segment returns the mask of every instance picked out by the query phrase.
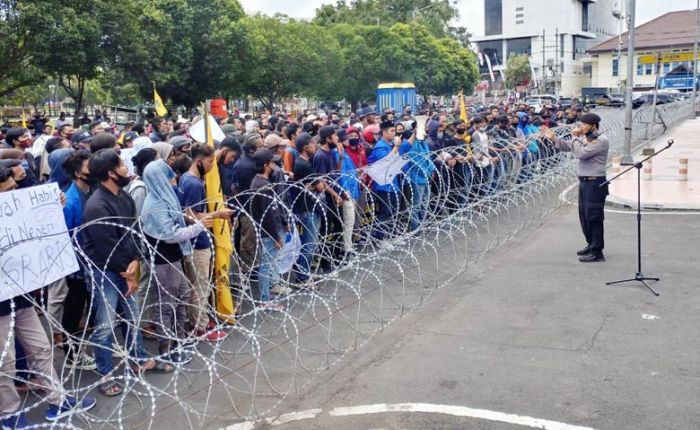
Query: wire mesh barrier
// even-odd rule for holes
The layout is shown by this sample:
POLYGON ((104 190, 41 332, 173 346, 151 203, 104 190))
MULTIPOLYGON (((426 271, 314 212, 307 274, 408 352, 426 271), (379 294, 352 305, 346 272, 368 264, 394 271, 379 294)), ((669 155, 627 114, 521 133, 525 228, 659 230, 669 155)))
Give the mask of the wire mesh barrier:
MULTIPOLYGON (((102 375, 68 366, 67 355, 55 348, 51 354, 56 375, 38 373, 31 362, 23 374, 13 357, 20 312, 13 305, 0 356, 0 378, 28 381, 32 394, 23 397, 18 411, 36 419, 47 405, 47 392, 79 399, 96 392, 101 384, 114 382, 122 389, 121 397, 98 397, 99 405, 88 412, 72 414, 55 425, 61 428, 158 428, 158 417, 167 416, 182 428, 213 427, 238 420, 265 417, 285 400, 324 376, 324 371, 370 341, 375 334, 418 307, 440 288, 455 283, 470 286, 465 272, 489 253, 564 205, 558 194, 573 182, 576 173, 571 157, 554 149, 553 143, 534 134, 525 138, 492 141, 501 151, 497 160, 474 159, 460 146, 427 153, 424 159, 411 159, 392 183, 392 191, 374 192, 364 170, 319 178, 338 190, 356 185, 355 197, 337 203, 295 182, 280 183, 240 194, 231 202, 238 214, 230 274, 237 311, 235 321, 218 321, 206 287, 188 281, 204 264, 187 256, 182 263, 163 263, 162 247, 143 233, 143 216, 124 229, 116 220, 102 219, 80 227, 73 235, 93 225, 110 225, 121 229, 124 240, 134 241, 141 251, 141 289, 127 300, 108 275, 109 260, 103 266, 91 261, 77 240, 71 242, 81 264, 91 298, 80 331, 69 331, 48 311, 41 320, 50 334, 60 332, 76 354, 109 352, 113 359, 108 373, 102 375), (280 212, 288 227, 283 244, 267 240, 267 224, 252 217, 251 202, 264 196, 267 210, 280 212), (184 322, 203 317, 211 322, 206 329, 227 331, 229 336, 207 343, 184 322), (105 318, 96 314, 97 302, 111 302, 116 323, 107 327, 99 325, 105 318), (174 352, 190 355, 193 359, 185 364, 165 360, 174 352), (174 365, 149 369, 144 364, 148 358, 174 365), (192 295, 204 296, 203 307, 195 305, 192 295), (313 204, 299 211, 301 198, 313 204), (266 295, 267 288, 277 295, 270 300, 266 295)), ((612 141, 611 155, 621 147, 624 128, 621 119, 603 114, 603 129, 612 141)), ((678 103, 659 108, 667 124, 678 122, 688 105, 678 103)), ((47 296, 40 294, 29 299, 37 309, 44 309, 47 296)), ((557 135, 565 138, 572 130, 568 125, 557 128, 557 135)), ((0 255, 11 251, 11 246, 2 246, 0 255)), ((25 241, 41 241, 36 236, 25 241)))

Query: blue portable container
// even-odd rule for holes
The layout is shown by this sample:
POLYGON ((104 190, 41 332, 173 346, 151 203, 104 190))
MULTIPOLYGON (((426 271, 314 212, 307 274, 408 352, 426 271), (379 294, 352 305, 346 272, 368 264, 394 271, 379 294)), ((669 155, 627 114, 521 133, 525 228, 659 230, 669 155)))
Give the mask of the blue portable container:
POLYGON ((406 105, 410 105, 415 112, 417 109, 417 95, 415 85, 412 83, 383 83, 378 86, 377 93, 377 112, 381 114, 388 108, 392 109, 397 113, 401 113, 406 105))

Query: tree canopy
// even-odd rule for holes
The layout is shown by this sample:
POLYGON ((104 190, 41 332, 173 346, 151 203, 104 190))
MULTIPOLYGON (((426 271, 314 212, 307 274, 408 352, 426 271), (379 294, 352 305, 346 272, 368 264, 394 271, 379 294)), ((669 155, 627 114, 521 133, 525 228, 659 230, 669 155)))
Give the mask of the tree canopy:
POLYGON ((529 83, 531 76, 531 69, 528 56, 523 54, 524 55, 512 55, 508 58, 505 72, 506 78, 506 85, 510 88, 514 88, 517 86, 529 83))
POLYGON ((294 96, 308 96, 330 101, 344 99, 354 104, 373 99, 377 83, 391 81, 412 81, 422 94, 449 95, 462 90, 470 92, 478 77, 474 55, 465 46, 468 35, 464 29, 450 26, 458 11, 449 0, 360 0, 321 6, 312 22, 292 20, 284 16, 246 15, 237 0, 122 0, 117 4, 107 0, 34 0, 30 2, 0 0, 0 32, 7 37, 0 38, 0 97, 11 94, 18 96, 17 89, 37 84, 45 86, 47 79, 58 84, 63 92, 74 99, 79 111, 88 87, 92 96, 114 102, 129 103, 151 99, 154 83, 161 97, 173 104, 191 107, 210 97, 254 97, 269 107, 282 99, 294 96))

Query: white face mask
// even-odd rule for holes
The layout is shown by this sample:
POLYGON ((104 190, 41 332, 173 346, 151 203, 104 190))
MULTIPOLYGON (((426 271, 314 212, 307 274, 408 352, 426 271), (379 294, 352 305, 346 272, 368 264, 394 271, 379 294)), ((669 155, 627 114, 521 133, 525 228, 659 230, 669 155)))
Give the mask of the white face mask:
POLYGON ((481 128, 480 126, 480 131, 485 132, 487 130, 487 126, 482 126, 481 128))

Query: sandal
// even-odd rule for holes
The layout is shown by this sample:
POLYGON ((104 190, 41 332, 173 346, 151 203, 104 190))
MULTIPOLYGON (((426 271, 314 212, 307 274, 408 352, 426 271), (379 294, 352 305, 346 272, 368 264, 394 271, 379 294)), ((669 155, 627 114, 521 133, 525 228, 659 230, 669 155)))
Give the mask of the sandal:
POLYGON ((122 387, 114 380, 108 380, 101 383, 98 387, 99 392, 106 397, 113 397, 121 395, 123 391, 122 387))
POLYGON ((132 370, 134 373, 149 372, 170 373, 174 371, 175 367, 167 363, 166 363, 152 359, 150 359, 139 365, 132 365, 132 370))

